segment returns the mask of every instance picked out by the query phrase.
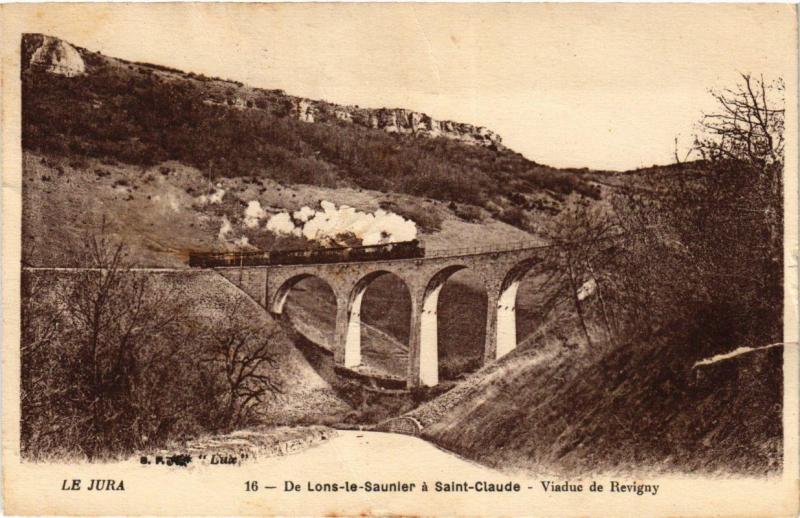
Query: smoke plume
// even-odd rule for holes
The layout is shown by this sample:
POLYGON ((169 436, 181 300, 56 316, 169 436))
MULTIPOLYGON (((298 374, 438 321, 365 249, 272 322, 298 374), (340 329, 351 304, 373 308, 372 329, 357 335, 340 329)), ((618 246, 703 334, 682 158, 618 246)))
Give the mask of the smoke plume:
POLYGON ((249 202, 247 207, 244 212, 244 225, 248 228, 254 228, 258 227, 260 220, 264 218, 266 214, 258 200, 254 200, 249 202))
POLYGON ((197 198, 197 202, 201 205, 205 205, 206 203, 213 204, 217 204, 221 202, 226 192, 226 190, 222 188, 217 188, 213 193, 206 195, 207 194, 202 195, 197 198))
POLYGON ((226 243, 228 234, 232 231, 232 226, 230 222, 226 216, 222 216, 222 223, 218 235, 218 239, 226 243))
MULTIPOLYGON (((284 212, 273 215, 267 220, 265 229, 279 235, 302 236, 309 240, 329 245, 338 243, 345 237, 354 236, 361 241, 361 245, 372 245, 413 240, 417 235, 417 228, 414 222, 399 215, 379 209, 372 213, 363 212, 346 205, 337 206, 333 203, 323 200, 320 205, 321 210, 315 210, 305 206, 292 213, 284 212)), ((250 202, 245 212, 245 225, 252 229, 258 226, 258 221, 264 216, 259 202, 250 202), (253 216, 248 221, 248 215, 253 216)))

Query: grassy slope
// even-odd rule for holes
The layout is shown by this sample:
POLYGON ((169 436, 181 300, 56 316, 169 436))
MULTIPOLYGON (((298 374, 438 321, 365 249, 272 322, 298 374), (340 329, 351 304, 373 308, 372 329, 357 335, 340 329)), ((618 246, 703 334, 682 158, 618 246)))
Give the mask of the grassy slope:
MULTIPOLYGON (((327 422, 349 410, 347 404, 335 395, 331 388, 313 369, 285 336, 279 333, 274 342, 274 352, 278 357, 278 368, 275 373, 282 384, 284 393, 277 396, 275 400, 268 410, 267 418, 271 424, 282 424, 296 422, 327 422)), ((265 329, 272 328, 275 324, 270 316, 259 306, 221 276, 210 272, 186 272, 174 275, 185 287, 189 288, 193 317, 201 321, 207 319, 217 319, 221 317, 220 309, 238 301, 244 301, 241 311, 246 311, 247 317, 265 329)))
POLYGON ((670 336, 660 336, 645 343, 631 344, 591 351, 550 346, 519 351, 475 374, 460 387, 412 412, 425 425, 424 436, 440 445, 472 459, 498 467, 565 475, 599 471, 712 472, 751 474, 775 473, 782 467, 781 392, 782 348, 771 348, 695 369, 692 364, 703 357, 702 347, 679 331, 670 336))
POLYGON ((512 226, 488 217, 482 222, 467 222, 459 218, 445 204, 404 195, 349 188, 337 189, 305 185, 283 185, 266 178, 253 182, 248 178, 221 179, 213 184, 196 169, 176 162, 166 162, 150 168, 94 159, 55 157, 51 155, 27 151, 23 155, 23 252, 26 263, 37 266, 62 266, 69 262, 69 252, 75 239, 88 231, 97 232, 104 217, 108 229, 129 244, 133 258, 139 266, 185 267, 188 250, 230 249, 233 241, 244 236, 254 245, 268 247, 283 244, 264 229, 263 219, 258 229, 244 227, 244 211, 249 201, 257 200, 268 213, 296 210, 305 205, 318 208, 321 200, 350 205, 361 210, 375 211, 382 202, 405 207, 412 206, 427 214, 434 214, 441 223, 440 229, 421 233, 419 237, 425 246, 434 249, 462 247, 468 238, 480 243, 489 244, 532 239, 530 235, 512 226), (201 203, 201 196, 223 189, 225 193, 220 203, 201 203), (232 230, 224 242, 218 238, 225 217, 232 224, 232 230))

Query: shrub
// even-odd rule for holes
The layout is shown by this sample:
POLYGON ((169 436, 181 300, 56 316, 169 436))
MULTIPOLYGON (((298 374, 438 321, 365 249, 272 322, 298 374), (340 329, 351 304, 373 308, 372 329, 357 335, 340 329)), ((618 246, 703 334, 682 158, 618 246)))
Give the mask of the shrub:
POLYGON ((478 207, 471 205, 458 205, 455 210, 456 216, 465 221, 470 222, 479 222, 483 220, 483 211, 478 207))
POLYGON ((482 365, 482 358, 478 356, 458 356, 454 357, 450 357, 440 362, 439 369, 439 375, 442 380, 453 380, 463 376, 467 373, 473 372, 479 369, 482 365))
POLYGON ((419 229, 425 232, 432 232, 441 230, 443 219, 435 209, 432 210, 416 203, 412 202, 408 202, 401 204, 385 201, 380 203, 380 207, 388 212, 392 212, 415 222, 419 229))
POLYGON ((475 223, 483 221, 483 212, 480 207, 477 207, 473 205, 457 205, 454 211, 457 216, 465 221, 471 223, 475 223))
POLYGON ((527 219, 524 210, 517 207, 509 207, 502 210, 502 211, 497 218, 504 222, 519 228, 524 228, 527 219))
POLYGON ((74 158, 69 162, 69 166, 74 169, 84 169, 88 168, 89 164, 88 160, 81 156, 77 156, 79 157, 74 158))

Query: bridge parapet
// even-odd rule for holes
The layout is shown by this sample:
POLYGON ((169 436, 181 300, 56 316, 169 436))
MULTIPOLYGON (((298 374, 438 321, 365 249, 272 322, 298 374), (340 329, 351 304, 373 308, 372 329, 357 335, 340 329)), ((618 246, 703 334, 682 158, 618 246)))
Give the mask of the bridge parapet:
POLYGON ((426 250, 425 258, 450 257, 455 257, 475 255, 493 254, 520 251, 528 251, 549 248, 551 245, 544 245, 540 242, 524 241, 506 243, 499 245, 492 245, 465 247, 454 249, 432 249, 426 250))

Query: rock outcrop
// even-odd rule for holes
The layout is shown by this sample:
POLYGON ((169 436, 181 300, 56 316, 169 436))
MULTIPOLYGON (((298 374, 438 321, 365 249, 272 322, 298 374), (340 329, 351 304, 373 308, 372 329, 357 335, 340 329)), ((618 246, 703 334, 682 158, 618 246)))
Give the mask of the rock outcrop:
POLYGON ((77 49, 65 41, 45 35, 31 35, 23 41, 23 69, 28 67, 45 71, 51 73, 71 77, 82 75, 86 72, 86 66, 83 59, 77 49))
POLYGON ((449 121, 438 121, 423 113, 402 109, 380 109, 373 113, 370 118, 369 125, 374 128, 382 129, 388 132, 411 134, 428 137, 444 137, 471 144, 490 146, 499 146, 503 143, 501 137, 489 129, 468 124, 449 121))
POLYGON ((489 146, 499 148, 503 146, 501 137, 487 128, 458 122, 436 120, 424 113, 403 109, 381 109, 373 110, 350 106, 333 105, 329 103, 302 98, 292 97, 290 115, 304 122, 322 122, 333 120, 356 124, 374 129, 380 129, 389 133, 409 134, 422 137, 441 137, 459 141, 467 144, 489 146))
POLYGON ((302 121, 311 123, 315 122, 315 115, 316 111, 313 106, 313 102, 307 99, 299 98, 294 98, 292 104, 291 115, 302 121))

